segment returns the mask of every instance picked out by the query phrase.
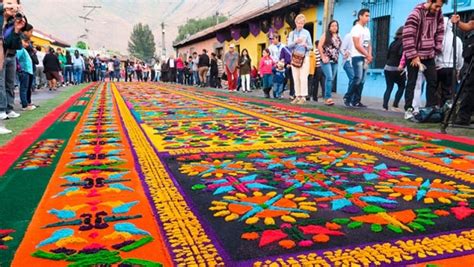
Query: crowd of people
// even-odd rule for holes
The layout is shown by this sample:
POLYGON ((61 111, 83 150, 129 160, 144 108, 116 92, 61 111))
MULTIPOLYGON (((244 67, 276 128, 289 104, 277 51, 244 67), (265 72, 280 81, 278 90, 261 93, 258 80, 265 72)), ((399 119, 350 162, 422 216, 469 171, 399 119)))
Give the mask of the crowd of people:
MULTIPOLYGON (((289 33, 286 45, 281 43, 281 38, 277 33, 270 36, 270 46, 263 51, 257 68, 253 65, 247 49, 243 48, 240 54, 235 50, 235 45, 231 43, 222 60, 220 55, 211 54, 210 60, 205 49, 199 57, 195 52, 186 62, 179 55, 178 59, 170 59, 161 65, 162 73, 186 73, 192 78, 187 82, 170 74, 164 81, 222 88, 221 80, 226 80, 230 93, 240 89, 244 92, 248 92, 257 87, 261 87, 266 98, 274 97, 281 100, 284 90, 288 90, 291 102, 297 104, 302 104, 310 100, 317 101, 320 94, 325 104, 331 107, 335 103, 332 97, 337 72, 341 64, 349 81, 347 90, 343 98, 344 106, 355 108, 365 108, 362 99, 367 71, 374 58, 374 52, 371 45, 372 39, 368 25, 370 18, 370 9, 361 9, 350 31, 344 37, 339 34, 339 24, 337 20, 330 21, 322 36, 313 43, 310 33, 304 28, 305 18, 301 13, 295 19, 296 28, 289 33)), ((401 111, 399 104, 404 97, 404 119, 411 119, 420 113, 420 109, 439 109, 446 105, 452 105, 451 100, 459 88, 459 81, 469 62, 463 60, 463 43, 458 36, 454 45, 453 25, 456 15, 451 20, 443 15, 441 9, 447 0, 428 0, 417 5, 409 15, 405 23, 396 32, 395 39, 389 44, 384 73, 386 87, 381 107, 386 110, 401 111), (393 102, 389 104, 395 84, 398 87, 393 102), (454 64, 453 46, 457 48, 455 66, 454 64), (422 98, 426 98, 426 105, 422 106, 422 98), (459 75, 453 76, 454 70, 459 75)), ((459 124, 469 124, 468 115, 459 115, 464 117, 457 120, 459 124)), ((473 103, 461 105, 461 112, 472 109, 473 103)), ((466 25, 462 30, 470 30, 466 25)))

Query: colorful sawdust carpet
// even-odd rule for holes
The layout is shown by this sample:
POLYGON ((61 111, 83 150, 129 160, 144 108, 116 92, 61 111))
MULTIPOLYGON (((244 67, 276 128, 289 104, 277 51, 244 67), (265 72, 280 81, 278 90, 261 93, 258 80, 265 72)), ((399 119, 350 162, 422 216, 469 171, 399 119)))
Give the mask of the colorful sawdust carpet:
POLYGON ((26 151, 0 182, 0 200, 10 204, 0 208, 0 229, 13 229, 3 232, 0 255, 14 266, 47 266, 52 264, 78 266, 113 264, 120 266, 309 266, 335 266, 404 265, 453 258, 458 262, 469 261, 474 249, 474 150, 467 139, 438 137, 422 132, 408 131, 324 115, 299 109, 193 89, 161 84, 119 84, 94 85, 26 151), (18 212, 22 203, 29 207, 29 212, 18 212), (25 181, 24 189, 18 186, 25 181), (8 195, 18 191, 18 196, 8 195))

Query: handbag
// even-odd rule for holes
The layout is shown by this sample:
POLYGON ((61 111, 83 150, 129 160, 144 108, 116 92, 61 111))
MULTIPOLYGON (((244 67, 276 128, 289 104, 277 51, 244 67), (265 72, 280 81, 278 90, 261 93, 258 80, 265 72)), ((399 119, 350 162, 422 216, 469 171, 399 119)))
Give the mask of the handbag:
MULTIPOLYGON (((297 48, 293 49, 291 57, 291 65, 296 68, 300 68, 303 66, 306 54, 306 49, 307 48, 303 49, 296 47, 297 48)), ((293 32, 293 40, 294 42, 295 35, 293 32)))

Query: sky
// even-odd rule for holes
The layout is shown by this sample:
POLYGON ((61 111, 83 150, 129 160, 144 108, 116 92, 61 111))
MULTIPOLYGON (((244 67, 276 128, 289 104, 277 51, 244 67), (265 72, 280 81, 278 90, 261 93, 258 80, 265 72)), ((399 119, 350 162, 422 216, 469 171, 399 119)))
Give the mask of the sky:
POLYGON ((165 22, 165 43, 168 51, 172 49, 171 45, 178 32, 178 26, 184 24, 187 19, 207 17, 217 12, 234 17, 267 6, 268 2, 275 3, 279 0, 22 0, 23 10, 29 21, 34 27, 72 44, 80 40, 86 41, 94 49, 99 49, 103 47, 116 51, 127 53, 128 41, 134 25, 140 22, 149 24, 154 34, 158 54, 162 45, 161 22, 165 22), (94 9, 87 17, 92 20, 85 21, 79 17, 87 14, 91 9, 82 6, 100 6, 100 8, 94 9))

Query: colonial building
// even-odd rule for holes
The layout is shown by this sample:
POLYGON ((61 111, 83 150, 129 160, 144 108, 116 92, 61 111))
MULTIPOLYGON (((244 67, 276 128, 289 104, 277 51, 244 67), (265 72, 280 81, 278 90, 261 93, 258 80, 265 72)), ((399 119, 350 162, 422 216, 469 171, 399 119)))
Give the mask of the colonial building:
POLYGON ((231 43, 235 44, 238 51, 247 48, 255 66, 262 55, 262 51, 269 46, 269 37, 276 33, 282 36, 282 40, 285 44, 288 35, 294 26, 294 19, 297 14, 301 13, 306 16, 306 23, 305 27, 311 34, 313 38, 313 42, 317 34, 321 34, 320 28, 322 23, 324 0, 318 0, 300 1, 296 0, 284 0, 268 8, 263 8, 250 14, 234 18, 193 35, 186 39, 173 45, 178 54, 188 55, 195 51, 200 54, 204 48, 211 52, 215 52, 222 55, 231 43))

